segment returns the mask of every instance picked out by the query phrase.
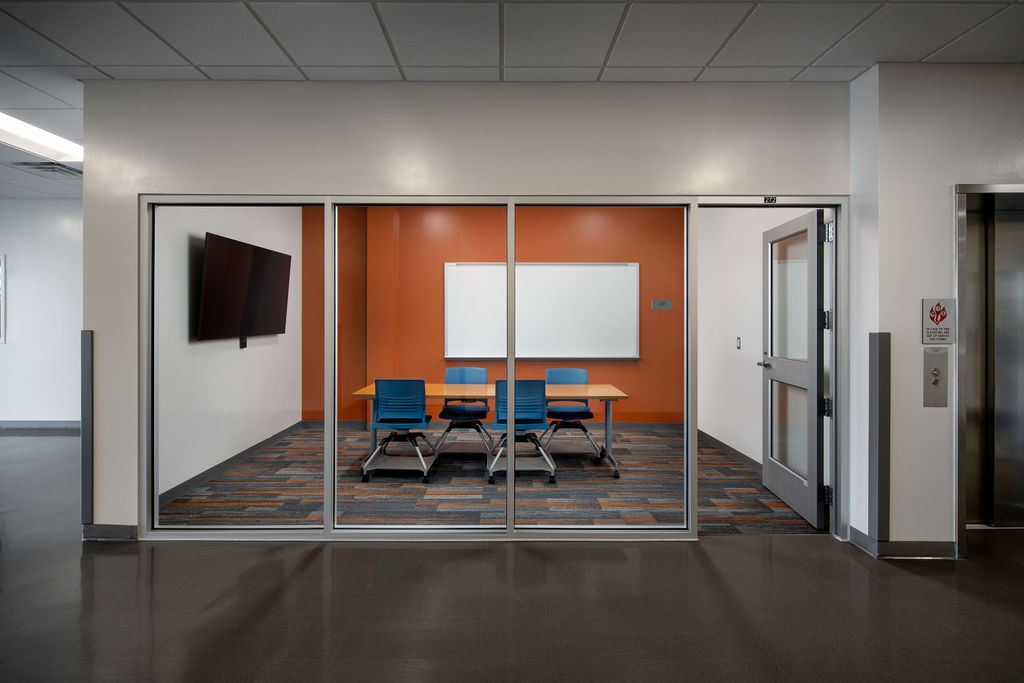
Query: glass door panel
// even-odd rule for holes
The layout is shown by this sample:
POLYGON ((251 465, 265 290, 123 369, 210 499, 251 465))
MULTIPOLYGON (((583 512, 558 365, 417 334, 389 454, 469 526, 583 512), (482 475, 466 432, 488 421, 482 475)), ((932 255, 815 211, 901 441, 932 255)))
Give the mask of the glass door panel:
POLYGON ((506 210, 504 206, 337 206, 337 394, 336 527, 504 527, 507 493, 503 476, 489 485, 488 465, 494 436, 494 381, 505 378, 506 270, 506 210))
POLYGON ((160 528, 323 526, 323 206, 267 206, 163 205, 155 208, 153 276, 154 354, 154 524, 160 528))
POLYGON ((771 458, 803 478, 807 479, 808 467, 807 428, 807 389, 773 380, 771 395, 771 458))
POLYGON ((772 303, 771 308, 771 356, 803 361, 807 361, 808 333, 806 309, 807 301, 807 253, 808 233, 804 231, 771 244, 772 303))
POLYGON ((528 423, 517 422, 515 509, 515 526, 685 527, 687 481, 684 422, 685 248, 685 208, 666 206, 517 206, 515 215, 516 307, 516 378, 543 384, 544 404, 528 423))

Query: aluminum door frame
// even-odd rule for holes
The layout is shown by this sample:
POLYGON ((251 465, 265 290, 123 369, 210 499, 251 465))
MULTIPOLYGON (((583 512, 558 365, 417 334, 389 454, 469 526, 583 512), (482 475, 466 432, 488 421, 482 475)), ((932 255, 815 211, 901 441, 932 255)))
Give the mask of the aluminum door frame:
POLYGON ((763 273, 762 296, 763 327, 762 382, 762 464, 764 485, 816 528, 824 528, 826 514, 823 490, 823 416, 820 410, 820 402, 823 397, 823 331, 819 325, 818 312, 823 310, 823 248, 819 233, 824 227, 824 210, 818 209, 814 214, 794 219, 763 233, 763 273), (776 356, 774 352, 773 319, 774 286, 772 248, 775 243, 807 232, 807 297, 805 310, 807 326, 807 358, 802 361, 776 356), (772 457, 772 438, 772 381, 803 389, 807 392, 807 468, 806 478, 772 457))
MULTIPOLYGON (((850 261, 849 211, 850 201, 848 195, 706 195, 698 197, 693 214, 695 223, 699 222, 700 210, 707 208, 752 208, 768 210, 777 207, 831 208, 834 212, 835 236, 829 260, 832 271, 832 299, 829 303, 833 312, 831 347, 832 361, 828 395, 833 401, 832 427, 828 440, 831 481, 833 496, 829 519, 829 533, 839 540, 850 541, 850 340, 847 334, 850 317, 850 261)), ((695 406, 691 419, 697 418, 695 406)))

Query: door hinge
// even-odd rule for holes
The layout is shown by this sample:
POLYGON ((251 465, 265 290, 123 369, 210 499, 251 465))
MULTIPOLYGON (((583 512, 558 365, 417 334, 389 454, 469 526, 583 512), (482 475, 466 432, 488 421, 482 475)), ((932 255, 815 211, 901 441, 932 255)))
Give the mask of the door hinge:
POLYGON ((832 398, 824 397, 819 400, 819 414, 824 417, 832 417, 833 413, 833 405, 832 398))
POLYGON ((829 485, 823 485, 820 489, 820 493, 819 497, 822 501, 824 505, 829 506, 833 505, 833 488, 829 485))
POLYGON ((835 222, 826 222, 818 225, 818 241, 824 243, 830 243, 835 241, 835 222))
POLYGON ((819 328, 823 330, 832 330, 832 311, 825 310, 823 311, 819 311, 819 328))

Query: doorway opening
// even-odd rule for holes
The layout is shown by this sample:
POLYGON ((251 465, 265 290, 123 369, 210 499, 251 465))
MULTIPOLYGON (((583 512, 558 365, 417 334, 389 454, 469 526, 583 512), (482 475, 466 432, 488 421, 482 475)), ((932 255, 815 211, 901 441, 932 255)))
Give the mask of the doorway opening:
POLYGON ((698 522, 700 535, 821 533, 837 529, 832 513, 838 481, 835 410, 836 370, 837 252, 835 238, 840 208, 839 204, 810 202, 767 206, 709 202, 700 206, 697 224, 698 300, 698 522))

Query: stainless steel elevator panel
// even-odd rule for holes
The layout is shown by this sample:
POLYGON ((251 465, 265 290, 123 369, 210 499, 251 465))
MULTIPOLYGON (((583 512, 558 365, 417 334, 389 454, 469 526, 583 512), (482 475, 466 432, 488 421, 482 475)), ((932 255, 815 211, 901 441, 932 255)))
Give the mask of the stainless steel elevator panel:
POLYGON ((1024 200, 1021 195, 995 195, 990 284, 992 319, 990 323, 991 336, 989 347, 992 361, 993 487, 993 523, 997 525, 1024 525, 1024 200))

